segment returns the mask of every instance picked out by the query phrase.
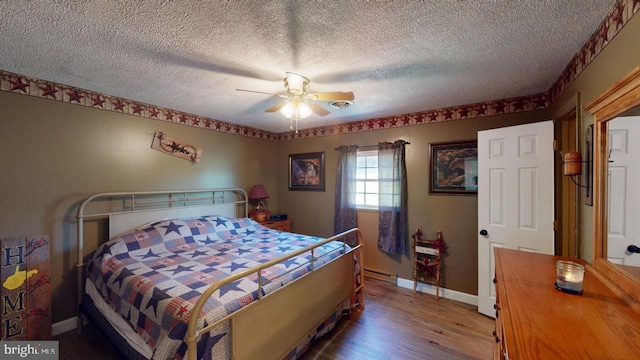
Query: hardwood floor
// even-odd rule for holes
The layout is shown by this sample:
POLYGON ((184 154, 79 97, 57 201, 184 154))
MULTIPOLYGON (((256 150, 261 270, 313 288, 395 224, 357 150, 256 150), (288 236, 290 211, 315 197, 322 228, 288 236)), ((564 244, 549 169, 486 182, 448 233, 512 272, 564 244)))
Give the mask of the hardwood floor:
POLYGON ((493 336, 494 324, 493 320, 477 312, 477 307, 441 298, 438 302, 433 295, 421 294, 413 295, 412 291, 377 280, 366 278, 365 311, 355 311, 347 318, 340 322, 333 331, 316 342, 303 357, 303 360, 320 359, 436 359, 491 359, 493 355, 493 336))
MULTIPOLYGON (((301 360, 352 359, 386 360, 391 359, 436 359, 440 360, 471 359, 492 359, 494 320, 478 313, 476 307, 442 298, 437 302, 434 296, 420 293, 414 296, 411 290, 400 288, 382 281, 366 278, 365 311, 354 311, 349 317, 343 318, 331 332, 313 344, 301 360)), ((104 337, 100 332, 89 324, 80 336, 73 331, 54 337, 60 341, 60 360, 96 359, 101 360, 118 360, 123 358, 104 337)))

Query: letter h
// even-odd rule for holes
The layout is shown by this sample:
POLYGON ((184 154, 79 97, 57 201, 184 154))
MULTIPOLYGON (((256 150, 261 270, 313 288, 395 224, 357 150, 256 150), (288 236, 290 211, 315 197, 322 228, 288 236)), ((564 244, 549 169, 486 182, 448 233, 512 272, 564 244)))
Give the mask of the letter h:
POLYGON ((12 256, 11 252, 12 248, 8 247, 3 249, 4 251, 4 263, 3 267, 7 267, 13 265, 11 264, 12 258, 19 258, 15 265, 19 265, 24 264, 24 252, 25 246, 21 245, 16 247, 17 251, 17 254, 13 254, 12 256))

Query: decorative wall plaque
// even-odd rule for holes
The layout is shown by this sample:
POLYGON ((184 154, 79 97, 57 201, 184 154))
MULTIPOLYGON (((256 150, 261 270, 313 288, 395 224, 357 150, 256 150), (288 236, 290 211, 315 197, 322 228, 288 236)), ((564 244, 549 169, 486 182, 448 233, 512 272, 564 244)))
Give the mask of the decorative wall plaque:
POLYGON ((193 163, 198 163, 201 157, 202 149, 189 145, 165 135, 163 132, 155 132, 151 148, 169 154, 191 161, 193 163))

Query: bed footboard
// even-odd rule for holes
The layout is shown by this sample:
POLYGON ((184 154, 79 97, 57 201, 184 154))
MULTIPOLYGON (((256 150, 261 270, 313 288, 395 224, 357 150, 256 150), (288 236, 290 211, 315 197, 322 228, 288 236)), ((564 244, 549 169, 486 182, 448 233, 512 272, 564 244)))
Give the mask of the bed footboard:
POLYGON ((307 333, 321 322, 325 320, 326 316, 334 311, 337 305, 342 303, 350 297, 353 292, 353 278, 344 276, 349 273, 353 274, 353 260, 343 256, 329 264, 311 273, 302 281, 296 281, 261 300, 259 306, 250 306, 231 320, 232 342, 232 350, 233 358, 242 359, 267 359, 269 355, 277 355, 273 358, 282 359, 300 339, 302 335, 307 333), (277 337, 263 336, 268 333, 277 334, 277 337), (270 354, 264 354, 267 348, 270 354))
POLYGON ((245 271, 216 283, 203 294, 192 310, 186 341, 188 345, 188 360, 197 360, 197 342, 201 335, 225 321, 231 321, 231 350, 233 359, 282 359, 315 327, 323 321, 343 303, 355 294, 360 294, 359 306, 364 308, 363 283, 363 271, 358 272, 359 281, 353 281, 357 266, 363 269, 362 248, 363 244, 359 230, 354 228, 287 256, 269 262, 245 271), (198 316, 207 300, 220 287, 250 274, 257 273, 263 269, 331 241, 339 240, 355 232, 359 243, 337 259, 312 271, 284 287, 262 297, 251 304, 202 329, 197 328, 198 316), (354 260, 354 253, 358 261, 358 266, 354 260))

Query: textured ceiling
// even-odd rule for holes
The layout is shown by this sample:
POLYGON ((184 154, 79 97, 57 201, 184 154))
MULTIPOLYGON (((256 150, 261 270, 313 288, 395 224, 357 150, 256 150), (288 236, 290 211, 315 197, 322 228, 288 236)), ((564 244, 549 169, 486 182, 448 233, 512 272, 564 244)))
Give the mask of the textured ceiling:
POLYGON ((279 97, 234 91, 238 88, 283 94, 285 71, 296 72, 311 79, 310 92, 354 91, 354 105, 342 111, 320 102, 332 114, 322 117, 314 114, 298 123, 301 129, 534 94, 547 91, 607 14, 615 0, 447 1, 395 1, 383 2, 339 1, 57 1, 0 1, 0 69, 11 72, 278 133, 289 131, 289 123, 281 114, 263 112, 280 101, 279 97))

